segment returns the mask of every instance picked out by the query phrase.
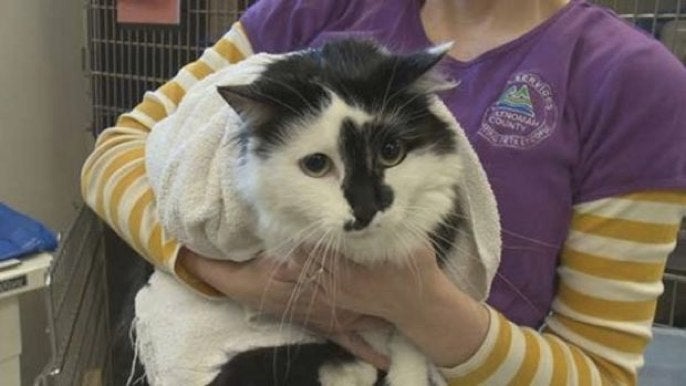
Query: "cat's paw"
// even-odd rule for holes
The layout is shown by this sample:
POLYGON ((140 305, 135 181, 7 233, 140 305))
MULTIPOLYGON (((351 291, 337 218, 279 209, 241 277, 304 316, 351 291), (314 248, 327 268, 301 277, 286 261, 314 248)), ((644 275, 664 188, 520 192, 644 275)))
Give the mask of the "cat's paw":
POLYGON ((357 360, 353 362, 330 364, 326 364, 320 367, 319 372, 319 380, 322 386, 373 386, 377 380, 377 370, 373 366, 361 361, 357 360))

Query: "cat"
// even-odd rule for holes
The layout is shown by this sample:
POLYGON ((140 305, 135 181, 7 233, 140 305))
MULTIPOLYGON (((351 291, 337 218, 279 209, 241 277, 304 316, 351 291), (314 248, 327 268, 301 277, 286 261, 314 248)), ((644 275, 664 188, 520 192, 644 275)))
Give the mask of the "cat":
MULTIPOLYGON (((159 150, 171 166, 151 160, 147 164, 152 186, 157 186, 158 211, 165 228, 187 220, 178 213, 188 211, 193 200, 203 200, 217 190, 229 193, 202 207, 203 215, 215 216, 214 204, 237 204, 220 219, 201 223, 192 215, 187 224, 201 224, 191 236, 169 232, 187 246, 205 255, 242 261, 260 250, 285 262, 295 247, 305 246, 323 253, 335 252, 361 265, 411 264, 411 252, 427 244, 434 247, 438 264, 458 287, 480 301, 486 297, 495 266, 480 262, 476 256, 498 255, 499 243, 484 254, 475 229, 486 226, 486 237, 499 234, 497 214, 490 188, 472 190, 464 181, 486 186, 485 176, 461 130, 436 94, 456 86, 436 68, 451 46, 443 45, 405 54, 394 54, 371 40, 347 39, 325 43, 322 47, 278 55, 256 54, 222 73, 206 78, 197 92, 190 91, 177 111, 190 111, 192 125, 213 124, 215 138, 201 137, 199 127, 183 132, 198 136, 227 157, 210 155, 211 166, 196 164, 186 168, 185 178, 155 177, 159 170, 180 171, 183 152, 168 151, 178 139, 150 139, 146 157, 159 150), (231 182, 205 184, 204 176, 211 168, 230 172, 231 182), (204 252, 192 238, 205 231, 214 232, 217 240, 204 252), (184 178, 192 179, 199 173, 204 175, 196 192, 188 196, 184 178), (182 194, 170 204, 165 201, 163 188, 179 186, 182 194), (232 230, 239 228, 234 239, 217 230, 232 230), (216 92, 209 98, 203 95, 205 89, 216 92), (472 213, 478 200, 479 218, 472 213), (494 210, 481 213, 484 206, 494 210)), ((436 369, 408 340, 395 331, 380 331, 363 335, 366 340, 392 360, 388 372, 378 371, 334 344, 310 335, 306 341, 233 351, 210 385, 295 385, 299 386, 378 385, 405 386, 440 385, 444 382, 436 369)), ((239 335, 243 320, 233 314, 234 333, 239 335)), ((155 325, 156 317, 149 317, 149 326, 139 330, 143 334, 155 325)), ((152 135, 164 136, 166 127, 154 128, 152 135)), ((151 308, 160 301, 152 296, 146 303, 151 308)), ((147 286, 149 295, 156 285, 147 286)), ((204 242, 213 238, 202 234, 204 242)), ((179 134, 181 142, 188 134, 179 134)))
MULTIPOLYGON (((395 263, 408 264, 409 252, 429 239, 435 248, 439 262, 449 253, 461 220, 456 194, 455 170, 460 164, 454 133, 430 108, 431 97, 435 92, 451 88, 453 84, 432 70, 445 54, 449 45, 409 55, 394 55, 370 41, 345 40, 328 43, 319 49, 307 50, 268 65, 258 79, 248 85, 219 87, 218 91, 230 106, 240 114, 245 123, 240 135, 242 158, 237 171, 239 191, 257 212, 259 236, 276 256, 293 247, 284 241, 307 232, 300 244, 321 245, 336 240, 337 251, 353 261, 363 264, 395 263)), ((332 343, 317 343, 292 347, 264 348, 240 354, 227 363, 212 385, 266 385, 281 377, 279 384, 307 385, 319 384, 321 368, 357 364, 354 357, 332 343)), ((382 384, 384 374, 373 372, 373 383, 382 384)))

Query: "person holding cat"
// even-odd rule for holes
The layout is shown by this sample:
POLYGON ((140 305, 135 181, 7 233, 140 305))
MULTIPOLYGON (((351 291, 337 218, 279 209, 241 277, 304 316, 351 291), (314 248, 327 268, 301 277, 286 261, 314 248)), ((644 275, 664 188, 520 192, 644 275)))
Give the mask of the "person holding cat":
POLYGON ((622 22, 610 12, 581 0, 448 0, 354 1, 261 0, 248 10, 234 27, 199 59, 183 68, 176 77, 146 97, 134 110, 120 117, 115 127, 103 131, 83 169, 82 182, 85 201, 143 256, 156 266, 169 271, 194 290, 210 296, 224 296, 280 314, 304 268, 306 277, 319 277, 321 285, 309 287, 302 303, 292 305, 296 318, 379 367, 385 367, 387 359, 371 350, 358 336, 358 332, 392 323, 440 368, 450 384, 635 384, 651 329, 665 261, 675 244, 679 224, 686 210, 686 70, 662 45, 622 22), (431 249, 416 251, 414 268, 346 266, 336 286, 337 319, 332 321, 333 290, 328 272, 336 267, 304 267, 301 257, 277 268, 270 259, 258 258, 246 263, 218 262, 199 256, 166 236, 156 217, 154 197, 146 182, 144 163, 145 141, 153 125, 172 112, 192 84, 217 70, 257 52, 285 52, 320 45, 329 40, 348 36, 370 38, 399 51, 412 51, 446 41, 455 42, 443 64, 444 72, 460 85, 440 96, 460 123, 481 160, 498 201, 503 233, 502 263, 486 305, 475 301, 447 282, 431 249), (425 288, 420 294, 405 283, 419 279, 425 288), (265 284, 271 281, 269 293, 263 298, 265 284))

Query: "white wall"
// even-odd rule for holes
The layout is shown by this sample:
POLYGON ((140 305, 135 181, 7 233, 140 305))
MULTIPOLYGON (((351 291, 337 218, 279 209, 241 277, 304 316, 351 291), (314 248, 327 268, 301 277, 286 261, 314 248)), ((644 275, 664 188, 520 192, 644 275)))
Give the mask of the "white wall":
POLYGON ((0 0, 0 200, 37 218, 58 231, 65 231, 75 214, 80 198, 78 183, 79 168, 89 148, 87 129, 89 122, 89 112, 87 96, 87 81, 81 68, 81 48, 84 44, 81 0, 0 0))
MULTIPOLYGON (((0 201, 31 215, 57 231, 64 232, 75 217, 76 209, 81 202, 78 179, 80 167, 90 147, 91 141, 86 131, 90 120, 87 96, 87 81, 81 68, 81 48, 84 42, 81 0, 0 0, 0 201)), ((49 357, 49 347, 46 343, 44 302, 40 293, 32 293, 21 300, 23 332, 22 378, 25 385, 30 383, 49 357)))

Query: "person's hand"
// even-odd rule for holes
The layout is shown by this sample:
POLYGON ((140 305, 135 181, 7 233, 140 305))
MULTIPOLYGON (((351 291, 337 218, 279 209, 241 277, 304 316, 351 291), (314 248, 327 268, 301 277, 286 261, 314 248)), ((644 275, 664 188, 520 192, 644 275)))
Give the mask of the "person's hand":
MULTIPOLYGON (((209 259, 183 248, 179 256, 179 264, 183 264, 184 268, 231 299, 250 308, 279 317, 284 322, 299 323, 339 344, 358 357, 379 368, 386 369, 389 364, 389 360, 369 346, 358 334, 362 331, 387 327, 387 323, 380 319, 334 307, 330 303, 316 302, 310 291, 305 291, 308 283, 303 283, 304 276, 297 271, 298 263, 279 263, 275 258, 261 257, 242 263, 209 259)), ((292 261, 305 261, 304 255, 292 261)))
POLYGON ((387 262, 370 266, 355 263, 341 256, 310 256, 306 254, 298 254, 285 266, 279 269, 278 274, 281 279, 290 280, 304 276, 309 283, 304 287, 302 298, 311 299, 315 308, 321 304, 366 315, 372 315, 389 321, 395 325, 407 316, 415 316, 427 302, 427 297, 433 294, 431 287, 445 277, 438 264, 434 250, 429 244, 399 263, 387 262))
MULTIPOLYGON (((316 308, 321 303, 365 315, 371 315, 389 321, 407 338, 411 341, 436 365, 450 367, 464 362, 480 347, 487 333, 490 315, 486 307, 460 290, 440 269, 433 248, 429 246, 417 251, 403 264, 386 263, 373 266, 362 266, 342 257, 318 256, 307 258, 301 254, 295 257, 291 274, 299 273, 307 278, 308 283, 303 292, 303 298, 312 298, 316 308)), ((281 268, 282 273, 289 270, 281 268)))
MULTIPOLYGON (((300 295, 295 301, 297 309, 309 307, 314 310, 324 310, 328 309, 341 310, 348 315, 363 315, 361 320, 368 321, 364 327, 374 327, 377 321, 386 320, 393 324, 410 322, 411 325, 423 324, 421 316, 425 309, 426 304, 433 304, 431 297, 443 288, 436 288, 435 284, 446 282, 446 278, 439 268, 433 247, 427 246, 414 254, 401 264, 385 263, 373 266, 365 266, 354 263, 342 256, 334 256, 330 254, 298 253, 275 271, 275 276, 281 281, 301 283, 300 295)), ((372 349, 358 334, 361 326, 353 324, 347 331, 329 333, 329 337, 354 354, 383 369, 389 365, 389 360, 372 349)))

